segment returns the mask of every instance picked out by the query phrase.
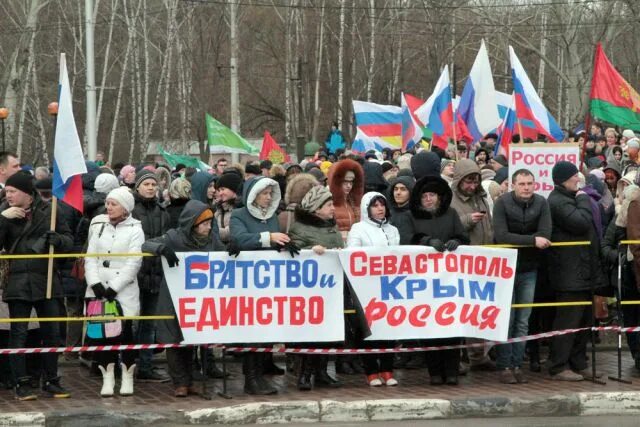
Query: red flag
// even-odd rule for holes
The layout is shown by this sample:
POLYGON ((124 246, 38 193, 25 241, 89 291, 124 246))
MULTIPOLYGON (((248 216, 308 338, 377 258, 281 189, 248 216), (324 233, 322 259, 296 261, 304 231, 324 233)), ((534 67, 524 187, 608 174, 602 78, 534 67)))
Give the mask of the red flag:
POLYGON ((290 158, 288 154, 281 148, 273 138, 268 131, 265 131, 261 151, 259 156, 260 160, 270 160, 274 164, 279 164, 287 162, 290 162, 290 158))

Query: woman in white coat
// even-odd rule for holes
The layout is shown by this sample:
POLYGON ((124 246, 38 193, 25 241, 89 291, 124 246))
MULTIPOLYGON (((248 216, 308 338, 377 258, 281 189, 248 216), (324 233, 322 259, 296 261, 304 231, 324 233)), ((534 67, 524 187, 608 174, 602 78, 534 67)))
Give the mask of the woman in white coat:
MULTIPOLYGON (((135 204, 133 196, 126 187, 120 187, 111 191, 106 198, 106 213, 93 217, 89 229, 87 253, 140 253, 144 238, 141 222, 130 216, 135 204)), ((84 299, 104 298, 110 301, 116 300, 120 305, 124 316, 139 316, 140 309, 139 290, 137 280, 137 274, 141 264, 141 257, 102 257, 86 257, 85 262, 85 277, 88 285, 84 299)), ((119 356, 117 351, 111 352, 95 352, 95 357, 103 376, 102 397, 113 396, 115 386, 114 369, 119 356)), ((122 355, 122 373, 120 395, 133 395, 133 380, 136 351, 124 351, 122 355)), ((126 344, 133 344, 132 320, 123 321, 121 337, 99 340, 91 340, 91 345, 126 344)))
MULTIPOLYGON (((346 247, 395 246, 401 244, 398 229, 389 223, 390 215, 389 203, 381 193, 375 192, 368 192, 362 197, 360 222, 354 224, 349 232, 346 247)), ((374 387, 383 385, 394 386, 398 384, 397 380, 393 378, 393 354, 369 354, 362 357, 368 384, 374 387)), ((384 348, 394 343, 386 341, 366 341, 367 347, 376 348, 384 348)))

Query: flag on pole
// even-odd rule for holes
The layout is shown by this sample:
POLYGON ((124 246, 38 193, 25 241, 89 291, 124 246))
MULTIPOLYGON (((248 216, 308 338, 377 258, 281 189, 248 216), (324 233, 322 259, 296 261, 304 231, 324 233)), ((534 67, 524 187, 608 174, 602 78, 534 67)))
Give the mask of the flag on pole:
POLYGON ((423 135, 422 127, 415 116, 415 110, 425 102, 408 94, 401 93, 402 125, 402 149, 404 150, 411 149, 414 145, 419 143, 423 135))
POLYGON ((488 55, 484 40, 482 40, 481 45, 466 82, 461 96, 458 111, 470 133, 473 138, 473 142, 479 141, 487 134, 493 131, 500 123, 492 74, 488 55))
POLYGON ((380 151, 385 148, 398 149, 402 148, 402 111, 401 107, 390 105, 384 105, 361 101, 353 100, 353 107, 355 120, 357 128, 357 134, 354 142, 358 140, 358 133, 363 138, 368 140, 367 145, 374 144, 375 148, 370 148, 380 151))
POLYGON ((259 156, 260 160, 270 160, 274 164, 281 164, 286 162, 290 162, 290 157, 277 143, 273 138, 268 131, 265 130, 264 135, 261 151, 259 156))
POLYGON ((453 106, 451 92, 448 66, 445 66, 437 83, 433 93, 425 103, 416 111, 416 115, 420 121, 426 125, 432 132, 432 144, 446 150, 448 146, 449 139, 455 139, 454 120, 453 106))
POLYGON ((231 129, 225 126, 208 114, 206 114, 206 124, 209 149, 211 154, 220 153, 230 153, 253 154, 257 154, 258 150, 254 146, 249 143, 237 133, 231 129))
POLYGON ((59 104, 55 130, 53 172, 52 195, 79 211, 83 213, 83 193, 81 175, 87 173, 85 161, 73 114, 72 101, 69 80, 66 65, 66 58, 63 52, 60 59, 59 91, 58 104, 59 104))
POLYGON ((640 95, 622 76, 613 66, 602 49, 601 43, 598 43, 596 49, 593 76, 590 95, 590 109, 591 115, 609 123, 635 130, 640 130, 640 95))
POLYGON ((532 122, 537 133, 545 135, 552 141, 562 141, 564 137, 562 130, 553 117, 547 110, 538 95, 527 75, 523 67, 511 46, 509 46, 510 59, 512 70, 512 75, 515 98, 515 102, 516 120, 521 122, 528 120, 532 122))
POLYGON ((211 166, 203 162, 198 158, 189 155, 185 155, 173 154, 166 151, 161 147, 158 146, 158 153, 162 155, 164 159, 171 168, 175 168, 178 164, 182 164, 188 167, 192 167, 204 172, 206 172, 211 169, 211 166))
POLYGON ((514 103, 512 95, 512 102, 511 107, 507 109, 506 114, 502 123, 498 128, 499 137, 494 148, 494 156, 499 155, 504 155, 508 160, 509 156, 509 145, 511 144, 512 138, 515 133, 516 119, 514 103))

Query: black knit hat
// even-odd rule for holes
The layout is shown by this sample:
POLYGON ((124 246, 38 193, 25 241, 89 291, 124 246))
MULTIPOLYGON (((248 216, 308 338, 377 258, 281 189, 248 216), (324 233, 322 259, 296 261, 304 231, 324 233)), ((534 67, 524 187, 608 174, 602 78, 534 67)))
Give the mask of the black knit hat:
POLYGON ((248 173, 256 175, 261 175, 262 172, 260 166, 254 163, 247 163, 245 166, 245 173, 248 173))
POLYGON ((573 163, 566 161, 560 161, 552 168, 552 178, 555 185, 560 185, 576 174, 578 173, 578 169, 573 163))
POLYGON ((33 194, 34 189, 33 180, 33 176, 29 173, 22 172, 18 172, 13 175, 6 180, 5 186, 13 187, 27 194, 33 194))
POLYGON ((216 189, 222 188, 226 188, 236 193, 240 190, 243 183, 243 179, 238 173, 234 172, 224 172, 218 179, 215 184, 216 189))
POLYGON ((149 170, 145 169, 142 169, 136 173, 135 189, 137 189, 142 183, 144 181, 148 179, 152 179, 157 182, 157 178, 155 174, 149 170))

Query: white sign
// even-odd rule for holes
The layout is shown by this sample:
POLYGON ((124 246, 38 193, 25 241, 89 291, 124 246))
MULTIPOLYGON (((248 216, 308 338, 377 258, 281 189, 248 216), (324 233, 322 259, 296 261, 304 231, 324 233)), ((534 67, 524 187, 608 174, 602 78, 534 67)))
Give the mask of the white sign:
POLYGON ((470 337, 503 341, 507 338, 517 254, 517 250, 460 246, 455 252, 437 252, 433 248, 421 246, 351 248, 340 251, 340 259, 349 280, 363 308, 372 333, 368 340, 393 340, 462 337, 470 337))
POLYGON ((310 251, 301 251, 300 255, 293 258, 287 253, 279 253, 275 251, 243 251, 236 259, 225 252, 202 252, 178 253, 179 265, 170 269, 162 257, 164 272, 184 339, 183 344, 322 342, 344 341, 343 290, 343 273, 337 254, 332 252, 319 256, 310 251))
POLYGON ((533 173, 535 180, 535 192, 547 198, 553 189, 554 185, 551 173, 554 165, 558 162, 564 160, 575 164, 578 169, 580 168, 580 157, 578 144, 568 143, 535 143, 531 144, 509 144, 509 184, 511 188, 512 177, 515 172, 520 169, 527 169, 533 173))

